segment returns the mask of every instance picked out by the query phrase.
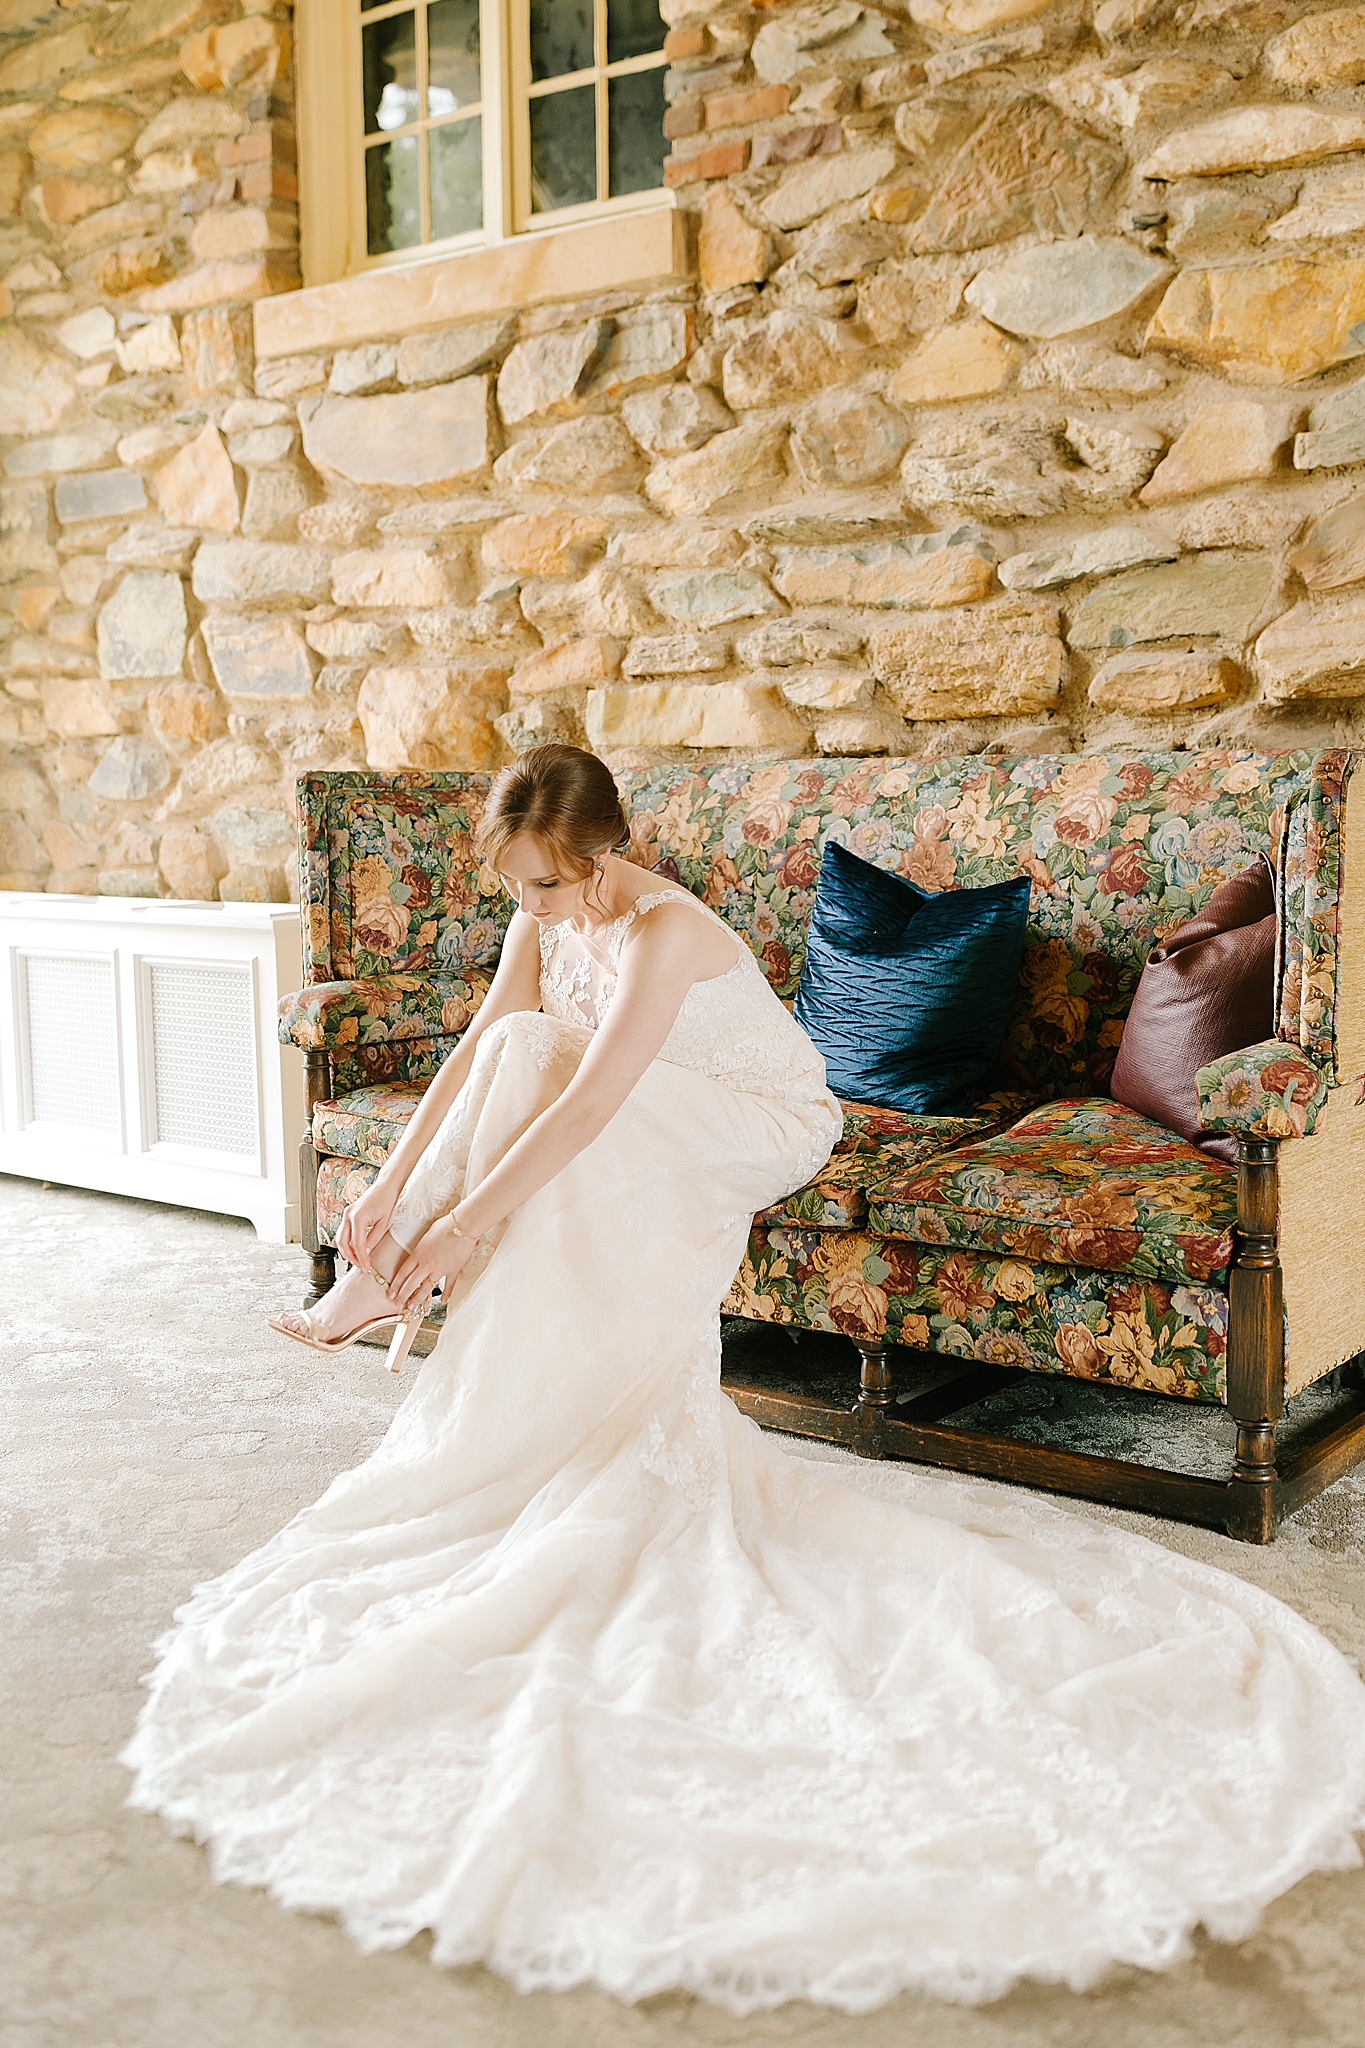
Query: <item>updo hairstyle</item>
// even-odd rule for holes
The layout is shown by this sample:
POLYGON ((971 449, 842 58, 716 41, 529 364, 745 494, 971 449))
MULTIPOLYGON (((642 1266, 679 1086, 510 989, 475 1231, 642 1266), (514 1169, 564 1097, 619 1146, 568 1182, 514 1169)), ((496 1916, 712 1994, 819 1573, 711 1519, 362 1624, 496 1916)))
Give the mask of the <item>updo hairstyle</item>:
POLYGON ((601 855, 629 845, 629 827, 612 774, 594 754, 572 746, 556 743, 533 747, 494 777, 474 842, 481 861, 496 869, 511 839, 523 833, 536 836, 550 847, 558 875, 578 883, 588 879, 601 855))

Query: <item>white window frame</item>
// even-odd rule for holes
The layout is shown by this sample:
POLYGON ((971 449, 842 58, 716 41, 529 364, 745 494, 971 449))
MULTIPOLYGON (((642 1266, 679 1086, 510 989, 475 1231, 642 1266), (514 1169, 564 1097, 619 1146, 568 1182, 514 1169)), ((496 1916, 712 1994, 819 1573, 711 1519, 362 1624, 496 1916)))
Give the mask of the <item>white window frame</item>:
MULTIPOLYGON (((528 100, 549 90, 551 82, 530 83, 529 10, 525 0, 480 0, 480 33, 483 71, 482 136, 484 223, 482 230, 372 256, 367 249, 364 148, 360 146, 362 90, 358 0, 300 0, 296 18, 301 236, 305 287, 365 274, 431 262, 600 219, 677 206, 673 192, 661 187, 541 213, 531 211, 528 100)), ((606 184, 607 78, 654 67, 663 61, 650 55, 573 74, 575 83, 596 85, 599 186, 606 184)), ((605 51, 606 0, 594 0, 598 46, 605 51)))

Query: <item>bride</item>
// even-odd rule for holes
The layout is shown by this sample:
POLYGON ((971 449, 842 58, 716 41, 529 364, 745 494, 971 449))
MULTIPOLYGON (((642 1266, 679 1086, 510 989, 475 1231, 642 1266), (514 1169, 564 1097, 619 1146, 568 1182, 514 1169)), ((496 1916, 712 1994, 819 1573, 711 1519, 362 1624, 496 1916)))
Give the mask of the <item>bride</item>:
POLYGON ((588 753, 544 746, 495 779, 479 843, 518 900, 491 992, 374 1184, 347 1212, 338 1242, 351 1270, 312 1313, 275 1318, 285 1335, 329 1348, 396 1316, 401 1351, 434 1290, 448 1301, 447 1327, 378 1449, 253 1555, 192 1595, 166 1636, 127 1763, 137 1774, 130 1801, 210 1846, 217 1879, 266 1887, 284 1907, 334 1914, 365 1951, 399 1947, 429 1928, 437 1964, 484 1962, 522 1989, 593 1983, 628 2001, 680 1986, 743 2012, 801 1997, 856 2013, 911 1987, 963 2002, 995 1997, 1024 1975, 1086 1987, 1112 1962, 1167 1968, 1187 1953, 1192 1928, 1238 1940, 1300 1875, 1359 1862, 1351 1830, 1365 1824, 1365 1687, 1308 1623, 1253 1586, 1026 1495, 921 1473, 901 1475, 901 1502, 876 1497, 877 1474, 787 1456, 720 1393, 718 1311, 755 1214, 812 1177, 842 1128, 817 1052, 772 993, 749 949, 695 898, 616 857, 626 825, 609 771, 588 753))

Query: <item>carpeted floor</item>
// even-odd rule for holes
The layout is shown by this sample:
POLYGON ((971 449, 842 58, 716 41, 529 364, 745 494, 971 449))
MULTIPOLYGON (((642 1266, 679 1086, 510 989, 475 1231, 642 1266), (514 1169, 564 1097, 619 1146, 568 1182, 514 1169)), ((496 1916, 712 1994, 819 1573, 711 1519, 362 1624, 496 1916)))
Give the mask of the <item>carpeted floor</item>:
MULTIPOLYGON (((531 2048, 667 2048, 667 2044, 797 2044, 809 2048, 1190 2048, 1365 2048, 1365 1871, 1308 1880, 1273 1908, 1256 1938, 1234 1949, 1202 1943, 1194 1960, 1164 1977, 1121 1971, 1088 1996, 1028 1986, 993 2007, 970 2011, 907 1998, 859 2021, 801 2006, 741 2021, 678 1996, 627 2010, 594 1993, 520 1998, 486 1972, 432 1970, 419 1944, 397 1955, 361 1959, 330 1922, 283 1914, 262 1896, 211 1885, 203 1853, 122 1807, 126 1779, 114 1759, 134 1720, 152 1641, 191 1586, 247 1553, 377 1442, 407 1385, 390 1381, 376 1351, 314 1357, 269 1334, 263 1316, 302 1297, 303 1254, 258 1243, 248 1224, 0 1177, 0 1600, 0 1895, 0 2048, 531 2048)), ((1113 1518, 1264 1585, 1304 1613, 1350 1655, 1365 1659, 1365 1480, 1357 1476, 1320 1499, 1264 1550, 1133 1516, 1113 1518)), ((1192 1455, 1221 1420, 1125 1401, 1098 1409, 1051 1383, 1018 1396, 1019 1420, 1038 1435, 1065 1430, 1088 1448, 1157 1443, 1162 1462, 1192 1455)), ((792 1360, 740 1330, 748 1367, 789 1375, 792 1360)), ((849 1464, 854 1482, 894 1494, 897 1469, 849 1464)))

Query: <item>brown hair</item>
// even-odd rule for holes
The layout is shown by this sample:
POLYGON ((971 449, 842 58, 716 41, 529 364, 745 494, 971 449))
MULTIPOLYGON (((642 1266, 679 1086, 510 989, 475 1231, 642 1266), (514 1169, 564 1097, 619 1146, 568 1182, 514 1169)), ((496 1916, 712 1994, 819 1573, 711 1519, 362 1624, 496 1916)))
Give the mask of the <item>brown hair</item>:
POLYGON ((523 833, 536 835, 551 848, 557 873, 576 882, 589 878, 599 855, 629 843, 629 827, 615 782, 606 766, 592 753, 558 742, 533 748, 495 776, 474 840, 480 860, 495 868, 511 839, 523 833))

